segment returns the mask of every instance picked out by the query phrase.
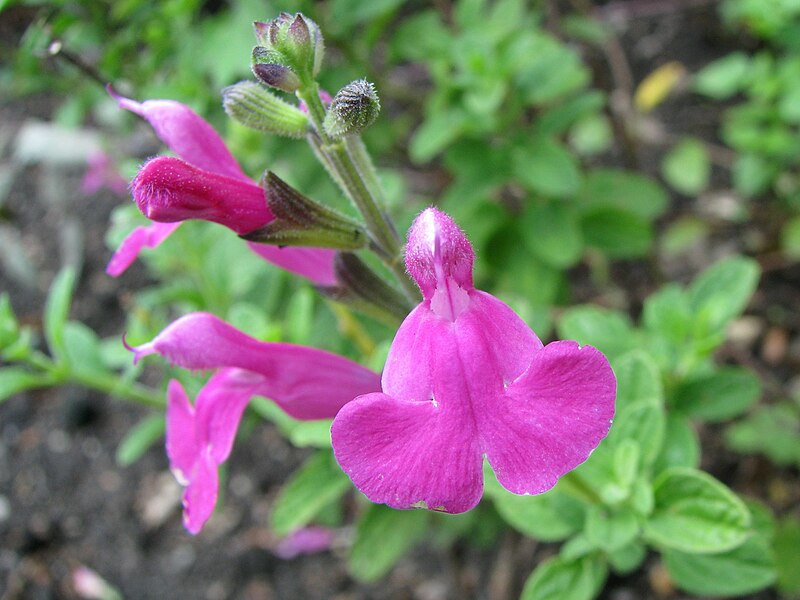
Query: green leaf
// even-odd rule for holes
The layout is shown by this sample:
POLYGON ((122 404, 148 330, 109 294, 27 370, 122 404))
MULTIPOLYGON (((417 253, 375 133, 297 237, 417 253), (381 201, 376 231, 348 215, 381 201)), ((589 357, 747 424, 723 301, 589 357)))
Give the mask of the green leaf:
POLYGON ((671 468, 662 473, 654 483, 654 493, 655 507, 650 519, 645 523, 644 532, 646 539, 660 548, 698 554, 725 552, 741 545, 748 535, 752 517, 743 502, 729 489, 711 476, 701 471, 685 468, 671 468))
POLYGON ((44 314, 44 332, 50 351, 54 358, 59 359, 64 357, 66 353, 64 342, 64 326, 67 320, 76 280, 76 274, 72 268, 66 268, 57 275, 50 288, 47 299, 44 314))
POLYGON ((732 257, 718 262, 707 269, 696 278, 688 289, 690 307, 712 331, 723 328, 730 321, 743 311, 757 285, 760 273, 758 263, 752 259, 740 257, 732 257))
POLYGON ((608 258, 616 259, 625 258, 636 258, 644 256, 650 251, 654 239, 652 229, 647 220, 631 212, 613 209, 600 209, 584 215, 581 224, 586 245, 597 249, 604 253, 608 258))
POLYGON ((800 464, 800 438, 797 434, 800 429, 800 404, 793 404, 788 401, 782 401, 776 404, 759 408, 751 415, 725 430, 725 438, 729 446, 742 453, 762 452, 778 465, 800 464))
POLYGON ((633 542, 608 554, 608 559, 611 566, 615 573, 622 575, 627 575, 637 570, 641 565, 647 555, 647 551, 646 546, 636 539, 633 542))
POLYGON ((747 76, 750 65, 750 58, 744 52, 734 52, 710 64, 700 71, 695 77, 693 86, 695 91, 699 93, 717 100, 721 100, 729 97, 741 90, 747 83, 747 76))
POLYGON ((664 158, 661 167, 663 177, 674 189, 688 196, 696 196, 702 192, 708 187, 711 169, 708 153, 703 142, 692 138, 685 138, 674 146, 664 158))
POLYGON ((664 438, 665 426, 665 412, 663 408, 648 401, 639 401, 623 408, 616 413, 608 439, 608 444, 615 447, 627 440, 633 440, 638 443, 640 451, 640 458, 642 466, 651 466, 661 450, 664 438))
POLYGON ((714 372, 685 381, 675 390, 672 400, 673 407, 690 417, 710 421, 723 421, 728 420, 742 413, 760 398, 761 386, 759 378, 749 371, 740 367, 723 367, 714 372))
POLYGON ((426 535, 428 528, 428 515, 426 511, 419 510, 405 511, 394 510, 383 505, 370 505, 358 522, 354 540, 348 560, 349 571, 358 580, 368 582, 375 581, 387 573, 401 557, 426 535))
POLYGON ((591 171, 587 174, 577 198, 577 203, 584 212, 592 212, 601 209, 614 209, 633 214, 650 221, 662 214, 668 205, 668 197, 663 187, 656 181, 640 174, 616 169, 599 168, 591 171))
POLYGON ((589 554, 573 560, 569 560, 559 557, 552 558, 541 563, 526 581, 520 600, 591 600, 601 589, 607 577, 607 566, 604 559, 599 554, 589 554))
POLYGON ((87 374, 107 372, 102 355, 101 343, 94 331, 82 323, 74 321, 67 321, 63 327, 63 347, 65 352, 64 357, 72 370, 76 373, 87 374))
POLYGON ((734 163, 732 176, 734 188, 737 192, 747 198, 758 196, 767 190, 779 170, 778 165, 755 153, 745 153, 738 157, 734 163))
POLYGON ((561 144, 550 138, 538 138, 530 142, 527 146, 517 148, 512 157, 513 174, 526 188, 535 193, 552 198, 563 198, 568 197, 576 193, 580 184, 581 174, 575 159, 569 151, 561 144))
POLYGON ((654 472, 659 473, 670 467, 680 467, 695 468, 699 466, 700 458, 700 443, 696 432, 685 418, 670 413, 667 418, 664 439, 661 452, 655 463, 654 472))
POLYGON ((561 269, 571 267, 580 259, 583 249, 582 235, 575 212, 563 203, 557 202, 530 203, 526 209, 522 226, 526 232, 525 239, 531 252, 541 259, 545 264, 561 269))
POLYGON ((781 237, 781 245, 784 253, 790 258, 794 260, 800 260, 800 217, 794 217, 785 224, 782 230, 781 237))
POLYGON ((800 570, 796 569, 800 561, 800 519, 790 516, 779 522, 773 542, 773 547, 776 560, 778 589, 785 595, 793 597, 800 596, 800 570))
POLYGON ((165 418, 163 414, 152 414, 143 419, 129 430, 117 448, 116 455, 116 461, 118 465, 125 467, 135 463, 153 444, 162 439, 165 431, 165 418))
POLYGON ((490 495, 498 512, 505 521, 524 535, 540 541, 557 541, 565 539, 579 530, 582 524, 583 516, 580 503, 556 490, 551 490, 542 494, 531 496, 512 494, 495 482, 491 484, 492 477, 487 479, 486 493, 490 495))
POLYGON ((658 406, 663 405, 664 393, 661 377, 657 366, 649 354, 640 350, 635 350, 614 361, 614 370, 617 380, 617 396, 616 405, 618 411, 636 402, 648 402, 658 406))
POLYGON ((5 400, 16 394, 26 390, 41 387, 45 387, 51 384, 46 374, 35 374, 23 368, 17 367, 2 367, 0 370, 0 402, 5 400))
POLYGON ((600 506, 592 506, 587 513, 585 528, 584 532, 588 540, 597 548, 607 552, 619 550, 634 541, 639 532, 639 519, 632 511, 624 509, 616 511, 600 506))
POLYGON ((429 161, 462 135, 466 120, 465 114, 454 110, 446 109, 429 116, 413 134, 409 147, 410 158, 416 163, 429 161))
POLYGON ((564 312, 558 324, 559 338, 574 340, 583 345, 592 345, 610 357, 614 357, 630 350, 635 346, 634 332, 630 322, 623 313, 602 309, 595 306, 574 307, 564 312))
POLYGON ((271 526, 277 535, 283 536, 306 525, 322 510, 329 504, 341 497, 350 486, 349 480, 336 463, 331 451, 318 451, 309 458, 284 486, 275 502, 270 520, 271 526))
POLYGON ((774 557, 767 542, 762 537, 752 536, 737 548, 724 553, 699 555, 672 550, 664 551, 664 561, 670 575, 678 587, 692 594, 717 597, 737 596, 752 593, 771 585, 776 580, 776 570, 774 557))
POLYGON ((0 296, 0 351, 6 348, 15 342, 19 335, 19 326, 13 311, 8 294, 2 293, 0 296))

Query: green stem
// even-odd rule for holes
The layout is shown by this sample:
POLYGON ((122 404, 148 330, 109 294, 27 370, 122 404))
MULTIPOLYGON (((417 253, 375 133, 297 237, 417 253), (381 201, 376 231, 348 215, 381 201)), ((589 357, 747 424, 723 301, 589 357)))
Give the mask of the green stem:
POLYGON ((309 117, 315 130, 309 137, 311 145, 332 177, 353 203, 364 219, 372 241, 373 248, 395 275, 402 286, 406 296, 415 303, 418 299, 418 293, 414 285, 407 276, 402 261, 402 245, 393 223, 383 209, 384 202, 383 195, 375 169, 360 139, 347 136, 340 140, 331 138, 323 128, 325 109, 319 97, 319 86, 314 81, 297 91, 297 96, 307 105, 309 117))
POLYGON ((73 373, 66 375, 69 380, 118 398, 135 402, 144 405, 157 408, 164 408, 165 403, 161 395, 146 387, 136 383, 126 384, 120 379, 118 374, 108 375, 73 373))

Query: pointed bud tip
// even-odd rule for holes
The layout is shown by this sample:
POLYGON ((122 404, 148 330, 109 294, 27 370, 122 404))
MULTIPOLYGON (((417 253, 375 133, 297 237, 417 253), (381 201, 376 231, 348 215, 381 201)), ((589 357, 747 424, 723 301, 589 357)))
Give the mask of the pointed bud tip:
POLYGON ((415 220, 409 230, 406 251, 406 266, 409 273, 416 282, 425 297, 430 298, 437 287, 444 286, 448 278, 453 279, 456 284, 465 289, 472 289, 472 269, 474 254, 472 247, 464 233, 450 216, 436 208, 430 207, 422 212, 415 220))

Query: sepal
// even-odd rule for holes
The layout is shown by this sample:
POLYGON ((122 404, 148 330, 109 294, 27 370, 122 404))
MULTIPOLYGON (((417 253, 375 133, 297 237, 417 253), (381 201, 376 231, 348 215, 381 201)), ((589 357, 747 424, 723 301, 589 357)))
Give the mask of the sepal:
MULTIPOLYGON (((241 124, 253 129, 287 137, 300 138, 306 134, 308 127, 308 119, 307 115, 295 107, 280 99, 256 83, 248 81, 243 81, 223 89, 223 105, 227 114, 241 124)), ((264 66, 277 66, 275 65, 260 65, 264 66)))
POLYGON ((377 275, 355 254, 345 252, 339 252, 334 259, 334 270, 337 282, 336 286, 318 288, 322 294, 336 301, 350 306, 364 313, 393 323, 403 319, 410 311, 412 307, 401 293, 377 275))
POLYGON ((284 246, 309 246, 350 250, 360 249, 366 246, 369 240, 367 233, 359 223, 330 208, 317 203, 306 197, 283 181, 272 172, 268 172, 262 180, 269 209, 276 218, 263 227, 253 231, 242 237, 249 241, 284 246))

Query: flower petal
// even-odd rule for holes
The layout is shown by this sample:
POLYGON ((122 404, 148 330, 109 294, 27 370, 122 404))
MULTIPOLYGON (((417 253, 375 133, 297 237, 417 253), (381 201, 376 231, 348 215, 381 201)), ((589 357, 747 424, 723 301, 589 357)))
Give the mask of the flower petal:
POLYGON ((398 400, 382 393, 375 393, 362 396, 344 406, 334 420, 331 431, 334 454, 341 467, 354 483, 371 501, 402 509, 425 508, 452 513, 466 512, 477 504, 482 494, 482 459, 474 426, 455 405, 455 410, 447 410, 431 401, 398 400))
POLYGON ((436 290, 449 293, 452 288, 446 284, 451 279, 457 286, 467 291, 473 289, 472 272, 474 253, 470 244, 463 232, 448 215, 434 208, 427 208, 416 218, 409 231, 405 257, 407 270, 420 288, 425 299, 432 299, 436 290))
POLYGON ((144 164, 131 184, 132 195, 143 214, 154 221, 171 222, 198 219, 215 222, 226 226, 241 235, 247 233, 265 225, 273 219, 265 198, 263 189, 248 180, 244 181, 197 168, 177 158, 161 156, 144 164))
POLYGON ((137 360, 148 354, 160 353, 175 365, 191 369, 210 369, 228 367, 243 369, 264 376, 258 385, 258 393, 275 401, 291 416, 301 419, 332 418, 343 405, 359 395, 380 390, 380 378, 376 373, 348 359, 322 350, 285 343, 262 342, 244 334, 211 314, 205 313, 192 313, 175 321, 150 342, 133 349, 137 360))
POLYGON ((318 286, 333 286, 337 284, 334 267, 335 250, 323 248, 295 247, 284 247, 248 242, 250 249, 269 262, 288 271, 306 278, 318 286))
POLYGON ((190 477, 190 481, 183 494, 184 513, 183 517, 184 525, 190 533, 197 534, 213 513, 218 495, 218 477, 217 464, 212 460, 210 448, 205 448, 198 458, 190 477))
POLYGON ((538 494, 550 489, 562 475, 583 463, 609 431, 614 412, 616 381, 608 361, 598 350, 568 340, 548 344, 535 355, 529 369, 508 387, 506 393, 474 409, 479 418, 479 429, 484 451, 500 482, 509 491, 519 494, 538 494))
POLYGON ((168 385, 166 419, 166 450, 170 463, 170 467, 178 480, 183 485, 187 485, 201 449, 196 436, 195 419, 195 410, 181 384, 176 380, 171 380, 168 385))
POLYGON ((317 526, 308 526, 300 529, 290 534, 286 537, 279 541, 273 552, 279 557, 286 560, 294 558, 298 556, 312 554, 324 551, 330 548, 334 541, 336 535, 334 530, 330 528, 317 526))
POLYGON ((131 111, 147 120, 164 143, 182 159, 201 169, 245 181, 249 181, 221 138, 208 123, 187 106, 173 100, 148 100, 142 103, 120 96, 109 85, 108 90, 121 108, 131 111))
POLYGON ((251 398, 258 393, 258 386, 264 381, 262 376, 246 371, 234 368, 221 370, 212 376, 199 393, 196 402, 196 420, 197 434, 202 443, 210 447, 212 460, 218 465, 228 459, 244 410, 251 398))
POLYGON ((137 258, 143 248, 156 248, 179 227, 181 223, 152 223, 151 225, 137 227, 124 239, 113 255, 106 268, 106 273, 114 277, 121 275, 137 258))

